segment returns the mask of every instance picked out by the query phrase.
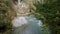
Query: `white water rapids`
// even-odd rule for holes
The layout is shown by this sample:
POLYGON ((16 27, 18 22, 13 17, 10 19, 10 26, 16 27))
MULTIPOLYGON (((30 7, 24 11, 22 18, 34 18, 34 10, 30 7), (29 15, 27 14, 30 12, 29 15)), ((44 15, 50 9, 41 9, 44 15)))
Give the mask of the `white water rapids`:
POLYGON ((14 29, 13 34, 44 34, 41 27, 40 27, 42 24, 42 22, 31 16, 22 16, 17 18, 13 21, 13 23, 14 29))

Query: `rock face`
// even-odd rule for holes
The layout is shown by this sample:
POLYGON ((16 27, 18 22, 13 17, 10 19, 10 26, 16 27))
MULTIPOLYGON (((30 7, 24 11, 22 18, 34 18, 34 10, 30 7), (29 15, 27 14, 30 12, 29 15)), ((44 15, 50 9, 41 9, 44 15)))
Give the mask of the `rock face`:
POLYGON ((18 14, 16 15, 20 14, 18 15, 27 15, 29 12, 29 7, 26 3, 22 2, 18 2, 18 14))

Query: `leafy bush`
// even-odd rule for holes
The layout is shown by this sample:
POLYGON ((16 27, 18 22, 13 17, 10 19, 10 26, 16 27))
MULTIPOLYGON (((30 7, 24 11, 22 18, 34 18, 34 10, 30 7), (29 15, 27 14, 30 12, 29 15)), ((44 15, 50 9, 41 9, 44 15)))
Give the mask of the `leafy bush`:
MULTIPOLYGON (((45 25, 46 23, 48 27, 49 25, 49 29, 53 31, 51 31, 52 33, 50 34, 57 34, 58 30, 57 32, 57 28, 58 24, 60 24, 60 1, 59 3, 60 0, 52 1, 54 0, 48 0, 46 3, 42 4, 38 1, 38 2, 33 5, 36 7, 36 10, 34 10, 35 13, 34 14, 36 18, 42 20, 45 25), (37 14, 36 15, 36 13, 37 13, 37 14)), ((59 25, 59 26, 60 26, 60 25, 59 25)))
MULTIPOLYGON (((11 30, 12 26, 11 22, 12 20, 12 16, 14 16, 16 15, 15 12, 12 7, 12 3, 11 0, 0 0, 0 33, 3 33, 9 31, 7 30, 11 30), (13 15, 13 14, 14 14, 15 15, 13 15)), ((8 34, 7 32, 6 34, 8 34)))

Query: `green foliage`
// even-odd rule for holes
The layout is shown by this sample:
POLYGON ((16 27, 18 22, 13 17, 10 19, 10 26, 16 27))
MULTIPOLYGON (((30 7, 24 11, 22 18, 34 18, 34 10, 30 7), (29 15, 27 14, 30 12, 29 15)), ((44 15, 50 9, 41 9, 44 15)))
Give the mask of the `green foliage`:
MULTIPOLYGON (((60 2, 59 2, 60 0, 53 1, 53 0, 48 0, 46 3, 42 4, 40 2, 38 2, 33 5, 36 7, 36 10, 34 10, 35 11, 35 13, 38 13, 38 14, 34 14, 36 18, 37 17, 38 19, 42 19, 43 23, 46 24, 51 27, 50 28, 52 31, 56 31, 57 29, 56 29, 56 26, 58 26, 58 24, 60 24, 60 2), (38 14, 40 14, 39 16, 38 14)), ((53 34, 57 34, 55 32, 53 34)))
MULTIPOLYGON (((12 12, 14 14, 14 9, 13 12, 12 11, 13 7, 12 9, 12 4, 11 0, 0 0, 0 34, 1 32, 5 34, 5 32, 10 31, 12 27, 11 21, 12 21, 11 17, 12 17, 12 12)), ((8 34, 7 32, 6 34, 8 34)), ((15 16, 16 15, 14 15, 14 16, 15 16)))

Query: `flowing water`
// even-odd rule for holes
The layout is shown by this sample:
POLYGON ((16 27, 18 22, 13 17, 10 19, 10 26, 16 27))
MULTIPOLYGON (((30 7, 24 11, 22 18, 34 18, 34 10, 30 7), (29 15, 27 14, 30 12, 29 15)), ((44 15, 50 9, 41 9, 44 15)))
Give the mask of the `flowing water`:
MULTIPOLYGON (((17 16, 12 22, 14 30, 13 30, 12 34, 45 34, 44 30, 43 32, 41 27, 42 25, 42 24, 41 20, 37 20, 34 16, 28 16, 24 15, 23 16, 23 12, 21 16, 21 14, 18 15, 17 16)), ((25 4, 23 3, 22 5, 20 1, 19 3, 20 0, 18 2, 18 7, 24 7, 26 8, 28 6, 22 6, 25 4)), ((20 11, 21 13, 20 9, 22 8, 19 8, 18 11, 17 15, 19 12, 20 11)), ((22 11, 24 12, 26 10, 22 11)))
POLYGON ((42 28, 40 27, 42 24, 42 22, 31 16, 22 16, 20 17, 19 17, 15 20, 17 21, 13 21, 15 22, 14 25, 14 29, 13 34, 43 34, 42 30, 41 32, 42 28), (38 25, 38 23, 39 23, 39 24, 38 25))

